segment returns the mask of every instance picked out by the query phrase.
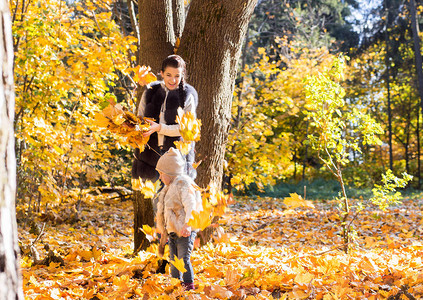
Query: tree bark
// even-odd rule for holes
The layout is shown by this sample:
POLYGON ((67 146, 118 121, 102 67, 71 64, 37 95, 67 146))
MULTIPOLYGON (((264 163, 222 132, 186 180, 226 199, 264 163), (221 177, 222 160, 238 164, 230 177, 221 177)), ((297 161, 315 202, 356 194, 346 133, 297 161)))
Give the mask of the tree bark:
MULTIPOLYGON (((140 38, 138 56, 138 64, 143 65, 150 66, 153 73, 157 74, 160 71, 162 62, 167 56, 173 53, 174 46, 176 41, 173 21, 172 0, 138 0, 139 28, 140 38)), ((133 198, 134 216, 134 253, 140 250, 144 250, 150 244, 143 232, 138 229, 145 225, 154 226, 154 216, 152 200, 144 198, 140 192, 136 191, 133 198)), ((137 95, 136 107, 138 107, 143 90, 143 87, 138 87, 136 95, 137 95)))
POLYGON ((11 25, 11 19, 8 2, 5 0, 0 0, 1 27, 0 52, 0 59, 2 74, 2 80, 0 83, 0 155, 1 159, 0 166, 0 299, 24 299, 19 266, 19 253, 15 207, 16 179, 16 167, 14 147, 14 132, 13 128, 14 110, 13 52, 13 43, 11 25))
POLYGON ((184 29, 185 21, 185 11, 184 0, 172 0, 173 18, 174 27, 175 35, 176 38, 181 38, 184 29))
POLYGON ((420 103, 422 111, 423 113, 423 80, 422 59, 420 47, 420 43, 419 30, 417 19, 417 13, 415 5, 415 0, 410 0, 410 4, 411 26, 413 37, 414 46, 415 60, 417 74, 418 86, 418 90, 420 98, 420 103))
POLYGON ((197 89, 199 96, 199 103, 197 111, 198 118, 202 120, 201 139, 196 146, 197 160, 203 160, 198 169, 198 175, 197 182, 200 186, 205 187, 210 184, 220 187, 222 181, 224 156, 231 117, 231 104, 237 70, 237 65, 241 51, 242 43, 246 33, 249 20, 258 0, 236 0, 226 1, 204 0, 192 0, 190 6, 178 53, 187 61, 188 81, 197 89))
POLYGON ((141 250, 146 250, 150 244, 144 233, 139 229, 142 229, 143 225, 148 225, 153 228, 154 224, 154 214, 152 200, 150 199, 146 199, 143 194, 139 191, 135 191, 134 196, 133 202, 134 212, 134 254, 138 253, 141 250))
POLYGON ((140 37, 138 21, 136 18, 136 15, 134 3, 132 0, 127 0, 128 11, 132 29, 133 29, 136 39, 137 37, 137 41, 138 51, 140 47, 140 37))
POLYGON ((176 40, 173 25, 172 0, 139 0, 139 4, 138 8, 139 14, 140 39, 139 60, 139 65, 149 65, 154 73, 158 73, 160 70, 162 61, 169 55, 173 53, 173 48, 176 40))
POLYGON ((417 168, 418 186, 419 191, 421 188, 421 161, 420 156, 421 158, 420 141, 420 110, 418 107, 417 112, 417 119, 416 130, 417 148, 417 168))
MULTIPOLYGON (((392 118, 391 109, 390 76, 390 61, 389 38, 388 32, 389 26, 389 13, 387 13, 386 16, 386 28, 385 32, 386 52, 385 56, 386 72, 386 78, 387 98, 387 102, 388 124, 388 134, 389 154, 389 167, 393 172, 393 159, 392 136, 392 118)), ((386 0, 385 1, 385 7, 387 7, 386 4, 386 0)))

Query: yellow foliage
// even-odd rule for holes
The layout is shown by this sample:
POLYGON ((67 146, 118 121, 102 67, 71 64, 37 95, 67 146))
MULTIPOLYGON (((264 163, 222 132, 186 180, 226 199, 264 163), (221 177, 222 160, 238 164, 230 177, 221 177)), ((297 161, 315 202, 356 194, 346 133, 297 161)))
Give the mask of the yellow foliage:
POLYGON ((202 210, 199 212, 192 212, 192 218, 189 220, 188 225, 195 229, 203 230, 211 225, 214 217, 218 216, 222 216, 227 211, 228 207, 233 201, 232 195, 226 195, 221 191, 214 186, 209 186, 202 191, 202 210))
POLYGON ((304 139, 287 124, 296 124, 304 119, 304 112, 309 105, 304 93, 304 79, 309 75, 317 74, 330 67, 335 57, 325 49, 320 49, 305 51, 280 39, 279 43, 285 43, 285 47, 292 47, 292 55, 289 59, 281 55, 279 62, 271 61, 268 57, 264 48, 258 48, 259 60, 255 63, 245 67, 242 78, 242 83, 236 88, 232 108, 232 125, 229 135, 226 156, 228 167, 225 172, 230 175, 232 187, 241 190, 253 183, 261 190, 267 185, 272 185, 279 179, 294 175, 295 168, 292 158, 304 139))
POLYGON ((192 214, 192 218, 189 220, 188 225, 190 226, 194 229, 203 230, 211 225, 211 214, 209 210, 206 209, 199 212, 193 211, 192 214))
MULTIPOLYGON (((124 164, 126 149, 121 146, 125 141, 121 137, 118 143, 110 139, 108 131, 96 131, 95 117, 97 122, 104 125, 106 120, 94 116, 98 111, 98 101, 105 99, 108 92, 114 92, 115 86, 119 79, 117 71, 129 69, 128 50, 136 44, 136 38, 123 36, 119 28, 111 19, 112 0, 79 2, 75 5, 68 5, 66 1, 46 0, 44 1, 10 1, 10 9, 17 13, 11 28, 16 42, 14 71, 15 79, 16 104, 15 131, 17 144, 26 146, 18 148, 17 156, 21 159, 18 165, 18 172, 23 175, 20 179, 18 199, 39 194, 41 198, 41 205, 58 203, 67 198, 71 188, 80 186, 84 181, 83 174, 89 173, 89 182, 97 180, 108 182, 121 178, 121 174, 128 171, 128 166, 124 164), (119 150, 121 154, 111 155, 119 150)), ((119 117, 115 122, 120 123, 119 117)))
POLYGON ((191 142, 179 141, 174 141, 174 144, 179 151, 184 155, 186 155, 190 152, 191 148, 191 142))

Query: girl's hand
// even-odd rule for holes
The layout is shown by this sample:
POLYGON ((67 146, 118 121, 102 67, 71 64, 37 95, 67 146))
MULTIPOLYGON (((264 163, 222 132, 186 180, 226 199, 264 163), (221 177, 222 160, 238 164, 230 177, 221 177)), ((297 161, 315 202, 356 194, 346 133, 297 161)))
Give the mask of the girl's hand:
POLYGON ((161 127, 161 125, 160 124, 148 119, 146 120, 149 124, 150 122, 150 126, 149 130, 144 133, 143 134, 144 137, 148 137, 149 136, 155 132, 156 132, 160 131, 161 127))
POLYGON ((181 235, 184 237, 187 237, 191 235, 191 231, 192 231, 191 227, 186 224, 185 223, 181 231, 181 235))

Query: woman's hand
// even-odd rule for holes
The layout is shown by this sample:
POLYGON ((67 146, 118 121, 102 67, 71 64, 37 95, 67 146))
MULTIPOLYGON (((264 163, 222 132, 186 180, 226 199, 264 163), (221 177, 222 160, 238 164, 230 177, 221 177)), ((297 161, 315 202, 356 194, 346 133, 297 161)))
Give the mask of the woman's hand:
POLYGON ((191 231, 192 231, 191 227, 186 224, 185 223, 181 231, 181 236, 186 237, 190 236, 191 235, 191 231))
POLYGON ((148 119, 146 120, 149 124, 150 122, 150 127, 148 131, 144 132, 143 135, 144 137, 148 137, 149 136, 155 132, 156 132, 160 131, 161 127, 161 125, 160 124, 148 119))

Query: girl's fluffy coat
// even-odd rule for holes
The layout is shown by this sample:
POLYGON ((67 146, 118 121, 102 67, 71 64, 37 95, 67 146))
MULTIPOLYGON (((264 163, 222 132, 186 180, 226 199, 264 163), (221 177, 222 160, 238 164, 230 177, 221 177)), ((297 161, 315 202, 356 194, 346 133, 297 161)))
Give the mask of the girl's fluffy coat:
POLYGON ((159 194, 159 198, 157 208, 157 229, 163 234, 174 232, 179 236, 181 236, 181 231, 185 223, 187 223, 192 216, 193 211, 202 211, 202 204, 201 195, 192 179, 186 175, 177 176, 170 185, 164 187, 162 191, 159 194))

